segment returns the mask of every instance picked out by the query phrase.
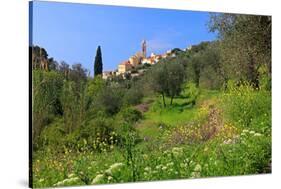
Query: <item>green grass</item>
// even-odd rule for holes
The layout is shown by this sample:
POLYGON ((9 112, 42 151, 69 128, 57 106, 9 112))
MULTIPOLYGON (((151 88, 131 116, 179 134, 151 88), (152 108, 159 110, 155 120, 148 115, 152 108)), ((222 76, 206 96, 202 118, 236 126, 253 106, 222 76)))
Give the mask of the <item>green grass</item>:
POLYGON ((141 123, 139 123, 137 127, 140 132, 142 136, 156 137, 159 133, 159 127, 162 125, 167 125, 176 127, 178 125, 184 124, 192 121, 196 118, 198 118, 198 113, 201 105, 204 101, 216 98, 222 94, 217 91, 203 90, 200 94, 197 102, 195 106, 190 105, 185 103, 188 102, 188 99, 179 97, 174 99, 173 104, 169 105, 165 108, 163 108, 162 101, 161 97, 156 98, 153 104, 151 104, 149 111, 144 113, 144 118, 141 123))

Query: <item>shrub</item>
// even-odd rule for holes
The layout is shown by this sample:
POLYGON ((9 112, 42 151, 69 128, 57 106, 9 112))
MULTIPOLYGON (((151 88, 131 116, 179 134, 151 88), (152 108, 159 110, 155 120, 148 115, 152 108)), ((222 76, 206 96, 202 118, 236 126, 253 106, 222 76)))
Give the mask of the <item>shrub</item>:
POLYGON ((126 108, 124 109, 120 112, 123 119, 125 121, 129 123, 134 123, 141 119, 142 119, 142 113, 139 111, 133 108, 126 108))
POLYGON ((80 141, 78 141, 79 148, 93 149, 99 151, 107 151, 111 149, 113 149, 113 145, 117 143, 119 139, 118 138, 117 134, 116 134, 112 119, 105 116, 99 116, 95 118, 87 121, 86 121, 80 130, 80 141))
POLYGON ((126 93, 124 97, 124 100, 126 104, 131 105, 136 105, 140 103, 144 95, 142 91, 135 87, 133 87, 129 89, 126 93))
POLYGON ((112 115, 118 113, 121 108, 123 104, 123 102, 124 90, 117 86, 108 86, 106 87, 105 87, 100 91, 95 100, 95 104, 97 109, 105 111, 108 115, 112 115))
POLYGON ((187 83, 184 90, 182 94, 187 98, 188 98, 188 102, 189 104, 192 103, 190 104, 195 105, 196 101, 197 98, 199 94, 199 90, 194 83, 190 82, 191 83, 187 83))
POLYGON ((223 102, 227 118, 233 121, 238 125, 242 127, 250 127, 260 132, 269 131, 271 130, 271 95, 269 91, 261 90, 254 89, 251 85, 247 83, 243 83, 238 86, 232 82, 228 82, 228 91, 224 95, 223 102))
POLYGON ((64 137, 66 133, 66 131, 64 127, 63 126, 63 120, 61 119, 57 119, 51 124, 45 127, 40 136, 39 141, 39 146, 42 148, 46 148, 44 147, 48 146, 58 151, 62 151, 63 150, 64 140, 65 139, 64 137))

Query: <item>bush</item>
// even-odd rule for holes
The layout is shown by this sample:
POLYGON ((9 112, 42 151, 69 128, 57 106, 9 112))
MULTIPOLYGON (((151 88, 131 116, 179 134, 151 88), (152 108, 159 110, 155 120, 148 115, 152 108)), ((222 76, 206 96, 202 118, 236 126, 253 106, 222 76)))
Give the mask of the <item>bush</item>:
POLYGON ((242 127, 250 127, 260 132, 271 131, 271 95, 269 91, 261 90, 254 89, 251 85, 247 83, 243 83, 238 86, 234 83, 230 81, 228 84, 228 91, 224 95, 223 101, 224 107, 226 113, 228 118, 233 121, 238 125, 242 127))
POLYGON ((122 118, 125 119, 123 120, 129 123, 134 123, 141 119, 142 119, 142 113, 139 111, 135 109, 131 108, 127 108, 121 111, 122 118))
POLYGON ((135 87, 134 87, 132 88, 131 88, 127 91, 125 95, 124 100, 127 105, 136 105, 140 103, 144 95, 143 92, 135 87))
POLYGON ((78 141, 79 148, 83 148, 92 149, 100 151, 106 151, 110 149, 113 149, 113 145, 117 143, 118 141, 118 137, 115 131, 115 130, 112 119, 107 117, 100 114, 102 116, 99 116, 93 119, 86 121, 80 130, 80 146, 78 141))
POLYGON ((104 111, 109 115, 113 115, 119 112, 123 104, 123 102, 124 90, 121 88, 117 86, 106 86, 108 87, 104 87, 99 93, 95 99, 95 104, 97 109, 100 110, 104 111))
POLYGON ((199 90, 194 83, 190 82, 191 83, 187 83, 183 92, 183 96, 187 98, 188 98, 188 104, 190 104, 190 102, 193 106, 194 104, 195 106, 196 100, 199 94, 199 90))
POLYGON ((62 151, 63 150, 63 146, 65 142, 64 139, 65 139, 64 137, 66 133, 66 131, 64 127, 63 126, 63 120, 61 119, 57 119, 51 124, 45 127, 40 136, 38 142, 39 140, 39 146, 44 149, 47 145, 48 146, 58 151, 62 151))

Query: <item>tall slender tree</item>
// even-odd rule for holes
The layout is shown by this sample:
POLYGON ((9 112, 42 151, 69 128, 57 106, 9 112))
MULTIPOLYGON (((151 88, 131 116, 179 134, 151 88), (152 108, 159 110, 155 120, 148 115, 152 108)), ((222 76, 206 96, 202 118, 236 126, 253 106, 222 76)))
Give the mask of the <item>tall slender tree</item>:
POLYGON ((96 76, 102 74, 103 67, 102 58, 101 48, 102 47, 98 46, 95 58, 94 65, 94 75, 96 76))

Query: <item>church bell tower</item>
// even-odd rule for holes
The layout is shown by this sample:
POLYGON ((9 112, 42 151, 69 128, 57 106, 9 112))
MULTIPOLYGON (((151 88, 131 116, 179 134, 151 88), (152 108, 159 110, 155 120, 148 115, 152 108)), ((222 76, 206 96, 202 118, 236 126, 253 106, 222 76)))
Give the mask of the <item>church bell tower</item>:
POLYGON ((146 44, 146 40, 143 40, 141 44, 142 50, 142 54, 143 58, 146 58, 147 48, 146 44))

